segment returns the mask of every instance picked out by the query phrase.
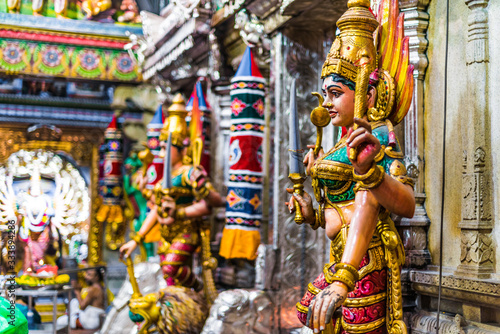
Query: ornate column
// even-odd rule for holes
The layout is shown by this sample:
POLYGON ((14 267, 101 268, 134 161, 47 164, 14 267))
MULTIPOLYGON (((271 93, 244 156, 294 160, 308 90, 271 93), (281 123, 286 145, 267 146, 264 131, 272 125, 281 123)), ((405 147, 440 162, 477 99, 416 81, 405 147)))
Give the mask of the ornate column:
POLYGON ((99 146, 95 144, 92 148, 91 173, 91 192, 92 204, 90 216, 90 224, 88 240, 88 263, 91 265, 97 265, 104 264, 103 259, 102 252, 104 240, 103 235, 103 226, 96 218, 96 213, 102 202, 98 195, 99 155, 99 146))
POLYGON ((490 278, 494 270, 493 264, 495 253, 492 242, 491 235, 493 226, 492 213, 492 195, 490 140, 490 123, 488 93, 488 65, 489 61, 488 48, 488 14, 487 9, 489 0, 464 0, 470 10, 468 21, 468 38, 466 52, 466 58, 468 97, 468 105, 464 106, 464 111, 467 111, 467 117, 462 118, 468 122, 462 126, 467 135, 464 136, 462 202, 462 219, 459 225, 461 229, 461 263, 454 274, 472 278, 490 278))
POLYGON ((430 262, 430 255, 427 246, 427 232, 430 221, 427 215, 424 205, 425 200, 424 185, 424 131, 423 127, 424 119, 424 81, 425 73, 428 63, 426 52, 428 45, 426 34, 429 21, 429 14, 425 11, 430 0, 400 0, 400 9, 405 15, 405 35, 409 37, 410 62, 415 66, 414 75, 415 83, 412 104, 406 117, 404 123, 405 136, 404 141, 404 146, 408 172, 415 180, 416 209, 414 217, 410 219, 402 219, 399 226, 407 254, 406 267, 415 268, 422 267, 430 262))

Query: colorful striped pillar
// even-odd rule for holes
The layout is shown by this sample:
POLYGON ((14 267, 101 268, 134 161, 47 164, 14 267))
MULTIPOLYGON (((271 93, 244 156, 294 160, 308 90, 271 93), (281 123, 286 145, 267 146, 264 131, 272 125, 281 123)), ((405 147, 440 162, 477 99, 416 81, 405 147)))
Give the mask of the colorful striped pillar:
POLYGON ((262 146, 264 138, 265 81, 255 63, 251 49, 248 46, 235 76, 231 81, 232 85, 231 91, 232 109, 230 135, 229 179, 226 212, 226 223, 223 233, 220 249, 220 255, 228 259, 234 258, 255 259, 257 250, 260 243, 260 228, 262 217, 263 164, 262 153, 262 146))
POLYGON ((118 126, 116 116, 113 116, 112 120, 105 131, 103 174, 100 186, 100 192, 103 202, 96 215, 96 218, 99 223, 106 223, 106 245, 112 250, 116 250, 124 241, 124 220, 122 206, 123 196, 122 177, 122 173, 121 169, 123 160, 123 146, 122 139, 123 135, 121 130, 118 126))

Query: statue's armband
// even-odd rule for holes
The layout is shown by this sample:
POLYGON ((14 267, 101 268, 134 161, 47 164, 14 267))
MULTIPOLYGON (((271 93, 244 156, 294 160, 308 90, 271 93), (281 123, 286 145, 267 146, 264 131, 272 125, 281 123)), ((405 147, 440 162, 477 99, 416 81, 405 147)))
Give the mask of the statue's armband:
POLYGON ((413 189, 414 185, 414 181, 411 177, 407 176, 407 173, 406 168, 403 163, 399 160, 398 159, 394 159, 390 166, 389 171, 390 176, 396 180, 404 184, 410 185, 413 189))

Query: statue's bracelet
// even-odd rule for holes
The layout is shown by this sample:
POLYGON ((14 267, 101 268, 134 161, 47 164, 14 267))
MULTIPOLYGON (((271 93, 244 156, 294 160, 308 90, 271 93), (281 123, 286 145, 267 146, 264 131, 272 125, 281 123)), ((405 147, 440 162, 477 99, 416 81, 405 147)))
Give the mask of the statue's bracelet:
POLYGON ((180 208, 176 210, 175 217, 176 220, 182 220, 186 219, 186 213, 185 208, 180 208))
POLYGON ((359 273, 357 269, 352 265, 347 263, 337 263, 334 268, 335 268, 336 271, 343 270, 345 270, 351 274, 354 281, 358 281, 359 279, 359 273))
POLYGON ((330 264, 325 265, 324 274, 326 282, 330 284, 337 281, 343 283, 347 288, 349 292, 354 290, 356 283, 359 279, 359 272, 355 268, 355 267, 349 264, 345 263, 337 263, 335 266, 335 273, 330 272, 330 264))
POLYGON ((310 224, 314 231, 320 227, 325 228, 326 224, 325 216, 324 211, 324 203, 320 203, 319 208, 314 210, 315 214, 315 220, 314 224, 310 224))
POLYGON ((142 244, 145 238, 145 237, 141 235, 138 233, 136 233, 132 238, 136 243, 140 245, 141 244, 142 244))
POLYGON ((360 188, 367 189, 372 189, 378 187, 383 181, 385 175, 385 171, 383 167, 378 165, 374 162, 369 170, 365 174, 361 175, 357 174, 353 169, 353 180, 359 182, 360 188))
POLYGON ((332 281, 337 281, 345 284, 347 288, 348 292, 350 292, 354 290, 356 282, 353 278, 352 275, 345 270, 341 269, 336 272, 336 273, 332 275, 332 281))

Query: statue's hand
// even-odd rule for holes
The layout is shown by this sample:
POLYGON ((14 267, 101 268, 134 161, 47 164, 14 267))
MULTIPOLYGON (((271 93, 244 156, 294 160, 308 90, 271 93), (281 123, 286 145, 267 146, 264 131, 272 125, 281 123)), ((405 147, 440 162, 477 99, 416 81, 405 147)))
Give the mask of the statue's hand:
POLYGON ((194 183, 196 182, 197 190, 203 186, 207 181, 208 179, 208 175, 204 168, 201 166, 197 166, 199 167, 194 168, 190 176, 190 180, 193 184, 194 183))
POLYGON ((133 240, 130 240, 122 246, 120 248, 120 258, 124 258, 122 257, 128 258, 135 249, 137 246, 137 242, 133 240))
POLYGON ((372 128, 368 121, 364 120, 365 119, 354 118, 354 122, 359 126, 356 130, 352 131, 352 129, 349 131, 347 141, 347 152, 349 156, 350 148, 357 148, 358 152, 355 160, 350 160, 357 174, 361 175, 366 173, 371 167, 375 157, 377 156, 381 148, 381 145, 379 141, 372 133, 372 128))
POLYGON ((133 176, 134 178, 133 183, 137 186, 137 190, 138 188, 141 192, 144 189, 147 182, 147 177, 145 176, 140 172, 139 173, 135 173, 133 176))
POLYGON ((312 203, 312 198, 307 192, 303 192, 303 195, 301 196, 293 192, 293 188, 286 188, 287 192, 293 195, 288 202, 285 202, 291 214, 295 212, 295 201, 297 201, 301 207, 302 214, 305 219, 305 223, 310 224, 314 224, 316 218, 315 217, 314 209, 312 203))
POLYGON ((317 159, 318 159, 324 156, 324 152, 322 147, 317 155, 319 156, 315 156, 314 151, 315 145, 306 145, 309 150, 309 151, 306 155, 303 161, 304 165, 306 168, 306 174, 310 176, 310 170, 317 159))
POLYGON ((159 223, 163 225, 170 225, 174 223, 175 221, 174 216, 175 218, 176 208, 176 204, 174 200, 170 197, 166 196, 162 198, 161 202, 161 206, 162 212, 167 213, 168 217, 164 218, 159 215, 158 220, 159 223))
POLYGON ((334 282, 323 290, 315 297, 313 299, 309 308, 306 325, 317 333, 316 330, 321 331, 325 329, 326 325, 331 322, 335 310, 341 306, 347 297, 347 287, 342 283, 338 282, 334 282))

